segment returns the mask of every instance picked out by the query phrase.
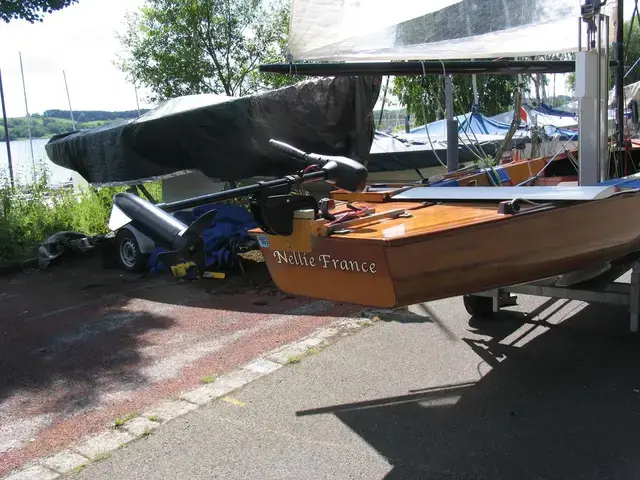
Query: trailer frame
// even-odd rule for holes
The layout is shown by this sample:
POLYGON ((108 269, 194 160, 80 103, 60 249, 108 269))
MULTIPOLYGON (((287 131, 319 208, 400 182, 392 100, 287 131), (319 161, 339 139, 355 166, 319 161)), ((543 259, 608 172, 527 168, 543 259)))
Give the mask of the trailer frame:
POLYGON ((479 317, 490 318, 504 307, 517 305, 517 294, 521 294, 535 296, 558 299, 566 299, 594 303, 628 306, 630 315, 629 326, 631 333, 637 333, 640 327, 640 251, 616 261, 594 266, 581 270, 522 284, 507 286, 466 295, 463 296, 465 308, 470 315, 479 317), (630 271, 630 283, 615 281, 630 271))

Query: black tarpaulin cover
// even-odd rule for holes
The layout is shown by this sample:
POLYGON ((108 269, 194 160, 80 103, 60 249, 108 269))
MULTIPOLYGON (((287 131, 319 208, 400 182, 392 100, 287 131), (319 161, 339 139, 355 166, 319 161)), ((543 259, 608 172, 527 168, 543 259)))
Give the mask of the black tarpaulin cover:
POLYGON ((268 143, 271 138, 283 141, 305 151, 333 155, 358 156, 357 151, 366 148, 365 157, 372 142, 371 112, 379 94, 380 77, 337 77, 333 78, 316 78, 272 91, 245 97, 229 97, 206 94, 180 97, 168 101, 138 118, 119 124, 54 136, 46 145, 46 153, 54 164, 76 171, 90 183, 97 185, 134 183, 171 176, 192 170, 199 170, 207 176, 224 181, 236 181, 256 176, 274 176, 290 173, 300 165, 270 149, 268 143))

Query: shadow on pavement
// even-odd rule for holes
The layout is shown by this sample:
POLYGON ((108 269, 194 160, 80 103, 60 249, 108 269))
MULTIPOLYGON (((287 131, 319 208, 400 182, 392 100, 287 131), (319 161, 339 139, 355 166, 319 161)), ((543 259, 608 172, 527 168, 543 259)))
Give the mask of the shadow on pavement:
POLYGON ((144 349, 146 342, 145 335, 153 331, 171 328, 175 321, 171 318, 144 311, 130 311, 115 305, 103 310, 94 311, 92 316, 72 317, 76 315, 86 315, 86 312, 70 312, 68 318, 52 317, 52 321, 65 323, 54 330, 43 321, 24 322, 11 325, 11 329, 5 328, 0 351, 0 401, 15 394, 26 395, 27 402, 30 391, 40 394, 47 391, 50 402, 54 399, 56 404, 47 406, 46 410, 61 413, 71 413, 98 402, 96 397, 107 388, 113 389, 119 387, 125 390, 145 383, 145 379, 136 371, 142 358, 138 352, 144 349))
POLYGON ((385 479, 585 479, 640 478, 639 438, 640 422, 640 341, 629 332, 628 311, 607 306, 590 305, 557 325, 532 321, 533 316, 504 312, 493 321, 481 322, 473 318, 470 325, 485 338, 471 337, 464 339, 492 369, 477 383, 444 386, 422 390, 418 388, 403 396, 297 412, 301 416, 331 412, 387 459, 394 466, 385 479), (520 346, 513 346, 523 338, 515 332, 528 326, 543 325, 550 329, 520 346))
MULTIPOLYGON (((270 282, 264 263, 247 262, 247 275, 234 276, 227 281, 203 280, 193 283, 177 283, 169 273, 153 278, 101 268, 98 257, 69 262, 51 269, 0 279, 5 290, 0 290, 0 425, 26 418, 47 417, 46 424, 61 416, 80 413, 87 409, 121 400, 142 388, 152 387, 159 381, 185 380, 180 369, 189 367, 200 358, 237 342, 255 339, 269 346, 276 341, 278 325, 296 321, 298 315, 320 319, 345 314, 348 307, 290 296, 277 291, 270 282)), ((245 360, 242 355, 257 353, 244 349, 231 358, 224 357, 219 363, 245 360)), ((13 445, 0 433, 0 453, 13 445)), ((295 324, 287 333, 293 335, 296 331, 295 324)), ((12 430, 24 428, 20 424, 12 430)))

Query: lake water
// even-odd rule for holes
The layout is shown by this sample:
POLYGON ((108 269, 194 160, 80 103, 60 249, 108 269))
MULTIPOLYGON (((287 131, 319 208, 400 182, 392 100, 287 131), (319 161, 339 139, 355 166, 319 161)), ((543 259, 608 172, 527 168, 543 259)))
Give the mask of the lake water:
MULTIPOLYGON (((50 184, 55 185, 72 180, 75 185, 86 184, 86 181, 77 173, 73 171, 59 166, 50 161, 46 153, 45 146, 50 139, 32 139, 33 153, 33 161, 32 163, 31 149, 29 140, 10 141, 10 145, 14 177, 15 181, 20 184, 29 184, 33 183, 34 162, 38 173, 43 167, 49 171, 50 184)), ((9 175, 8 156, 5 142, 0 142, 0 179, 8 179, 9 175)))

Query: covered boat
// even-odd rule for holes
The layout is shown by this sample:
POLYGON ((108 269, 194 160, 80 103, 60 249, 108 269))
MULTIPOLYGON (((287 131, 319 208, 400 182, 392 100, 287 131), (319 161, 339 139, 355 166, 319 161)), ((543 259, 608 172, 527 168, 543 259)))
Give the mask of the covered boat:
POLYGON ((312 210, 295 211, 292 234, 285 236, 273 235, 258 228, 249 233, 257 237, 271 275, 278 288, 288 293, 383 308, 397 307, 530 281, 598 265, 640 249, 640 190, 601 186, 534 187, 462 187, 383 189, 347 196, 348 200, 335 200, 335 205, 324 218, 316 218, 312 210))
POLYGON ((241 97, 229 97, 210 94, 192 95, 171 99, 132 121, 54 136, 46 145, 46 153, 53 163, 78 172, 88 182, 95 185, 123 184, 137 184, 147 181, 162 179, 192 171, 199 171, 210 178, 225 181, 239 181, 254 177, 275 177, 295 170, 296 166, 290 159, 275 154, 268 146, 270 138, 279 138, 309 150, 331 155, 346 155, 361 159, 369 153, 373 138, 371 115, 380 87, 380 77, 336 77, 305 80, 293 85, 258 94, 241 97))

